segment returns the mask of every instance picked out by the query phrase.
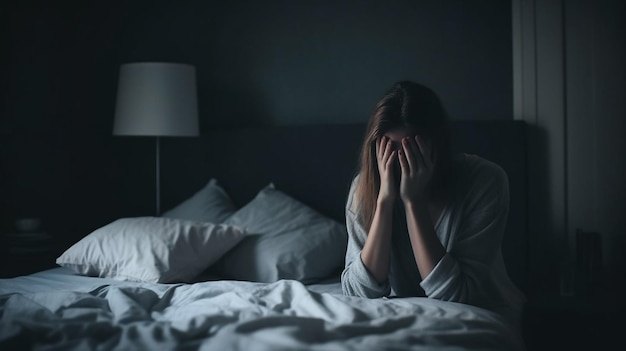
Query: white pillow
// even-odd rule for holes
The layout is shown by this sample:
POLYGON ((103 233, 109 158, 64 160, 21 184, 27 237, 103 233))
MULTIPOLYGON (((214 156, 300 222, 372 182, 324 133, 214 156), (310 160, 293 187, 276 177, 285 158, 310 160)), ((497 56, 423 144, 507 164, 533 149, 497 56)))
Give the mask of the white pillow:
POLYGON ((347 231, 344 225, 319 213, 301 202, 278 190, 271 184, 260 191, 255 198, 236 212, 224 223, 245 228, 248 234, 239 244, 223 256, 220 260, 210 267, 209 271, 224 278, 229 279, 264 282, 274 282, 281 279, 295 279, 307 284, 327 278, 340 271, 343 266, 347 244, 347 231))
POLYGON ((217 223, 222 223, 237 210, 231 199, 222 187, 218 184, 217 180, 212 178, 204 187, 176 206, 162 214, 163 217, 182 219, 204 222, 217 223))
POLYGON ((121 218, 92 232, 65 251, 56 261, 58 265, 69 268, 83 275, 105 277, 121 280, 160 283, 186 282, 191 280, 244 238, 246 231, 235 226, 155 217, 121 218))

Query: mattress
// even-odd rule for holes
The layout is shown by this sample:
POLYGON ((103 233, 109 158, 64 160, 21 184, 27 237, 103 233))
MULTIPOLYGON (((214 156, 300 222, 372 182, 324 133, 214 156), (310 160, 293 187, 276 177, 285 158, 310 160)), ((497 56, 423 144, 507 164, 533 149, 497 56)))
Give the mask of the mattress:
POLYGON ((25 276, 0 280, 0 349, 26 348, 37 350, 296 350, 524 350, 524 345, 518 329, 493 312, 474 306, 419 297, 367 299, 342 295, 340 281, 334 279, 316 284, 305 285, 296 280, 282 280, 272 283, 263 283, 203 278, 191 283, 167 284, 132 282, 78 275, 66 268, 56 268, 25 276))

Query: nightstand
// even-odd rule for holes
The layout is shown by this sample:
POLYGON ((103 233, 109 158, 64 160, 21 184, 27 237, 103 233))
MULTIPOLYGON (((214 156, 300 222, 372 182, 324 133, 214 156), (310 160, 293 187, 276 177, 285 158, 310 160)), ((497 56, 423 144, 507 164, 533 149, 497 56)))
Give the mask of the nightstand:
POLYGON ((59 253, 60 248, 52 236, 44 232, 25 232, 23 233, 15 232, 5 233, 2 237, 3 254, 0 260, 0 278, 6 278, 29 274, 55 267, 56 265, 55 261, 59 253))
POLYGON ((541 350, 626 350, 626 342, 622 335, 626 329, 626 303, 622 293, 617 290, 610 289, 597 296, 588 295, 584 296, 562 296, 556 293, 552 294, 547 293, 528 300, 524 326, 528 351, 541 350))

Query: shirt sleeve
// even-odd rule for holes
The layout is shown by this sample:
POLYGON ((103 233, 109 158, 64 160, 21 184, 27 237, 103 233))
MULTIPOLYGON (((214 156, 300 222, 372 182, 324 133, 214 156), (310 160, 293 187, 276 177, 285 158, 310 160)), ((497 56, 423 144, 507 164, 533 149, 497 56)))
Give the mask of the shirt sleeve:
POLYGON ((342 273, 341 278, 342 290, 345 295, 373 298, 377 298, 389 295, 391 288, 388 280, 384 283, 378 283, 365 266, 361 259, 361 252, 367 237, 367 233, 359 222, 356 214, 352 209, 352 202, 357 177, 353 182, 349 193, 346 208, 346 223, 348 235, 348 242, 345 261, 345 267, 342 273))
POLYGON ((452 242, 447 249, 447 252, 427 277, 421 281, 420 285, 428 297, 443 300, 479 305, 483 305, 489 297, 494 295, 497 284, 494 280, 494 264, 501 255, 501 244, 508 214, 509 200, 508 179, 504 170, 494 163, 488 162, 478 167, 470 175, 469 189, 459 205, 461 209, 460 218, 452 219, 452 242))

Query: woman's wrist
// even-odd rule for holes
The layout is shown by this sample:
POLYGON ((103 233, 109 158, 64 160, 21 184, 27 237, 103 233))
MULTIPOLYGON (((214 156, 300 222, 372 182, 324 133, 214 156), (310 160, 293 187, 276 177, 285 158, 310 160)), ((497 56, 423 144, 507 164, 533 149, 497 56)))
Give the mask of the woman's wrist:
POLYGON ((393 196, 385 194, 379 194, 377 198, 377 206, 380 207, 386 208, 387 207, 392 207, 396 200, 393 196))
POLYGON ((404 205, 405 208, 410 209, 408 208, 415 209, 422 209, 426 207, 427 207, 427 202, 425 198, 411 197, 407 197, 409 198, 403 198, 402 201, 404 205))

